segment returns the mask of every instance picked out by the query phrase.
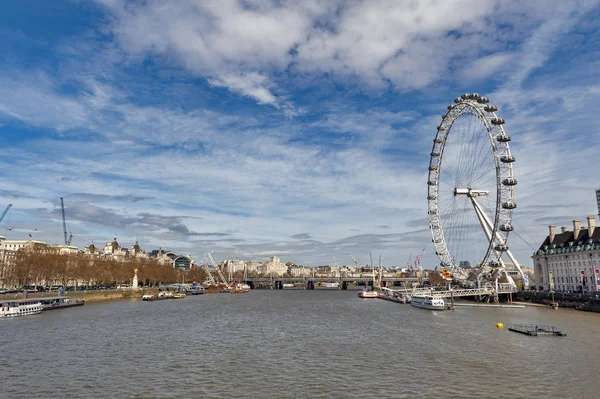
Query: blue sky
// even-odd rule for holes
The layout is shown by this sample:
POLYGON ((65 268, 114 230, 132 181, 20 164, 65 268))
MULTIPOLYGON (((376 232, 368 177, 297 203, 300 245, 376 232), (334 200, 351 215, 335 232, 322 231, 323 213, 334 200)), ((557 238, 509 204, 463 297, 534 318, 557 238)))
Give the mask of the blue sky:
POLYGON ((121 244, 131 246, 138 236, 143 249, 167 248, 200 257, 212 249, 216 258, 264 259, 270 256, 309 265, 350 263, 352 252, 365 264, 370 251, 386 264, 404 265, 410 254, 427 246, 424 265, 437 265, 428 229, 426 196, 427 166, 436 127, 454 97, 465 92, 485 93, 497 106, 513 139, 510 146, 518 160, 515 166, 517 210, 513 218, 520 237, 511 235, 510 244, 521 263, 529 264, 532 250, 545 238, 548 223, 570 226, 571 220, 596 214, 594 189, 600 187, 595 162, 599 155, 600 42, 598 1, 546 2, 494 1, 265 1, 5 1, 0 16, 0 179, 0 207, 13 203, 0 233, 10 239, 26 238, 30 233, 50 243, 61 243, 58 197, 64 197, 75 246, 108 242, 116 232, 121 244))

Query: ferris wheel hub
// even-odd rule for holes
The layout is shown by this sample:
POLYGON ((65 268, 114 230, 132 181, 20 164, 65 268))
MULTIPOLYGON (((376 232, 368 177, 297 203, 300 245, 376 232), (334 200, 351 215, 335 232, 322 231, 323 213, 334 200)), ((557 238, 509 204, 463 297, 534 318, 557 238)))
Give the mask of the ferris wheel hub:
POLYGON ((476 197, 483 196, 487 196, 489 193, 489 191, 483 190, 478 190, 467 188, 454 188, 454 195, 466 195, 471 198, 476 197))

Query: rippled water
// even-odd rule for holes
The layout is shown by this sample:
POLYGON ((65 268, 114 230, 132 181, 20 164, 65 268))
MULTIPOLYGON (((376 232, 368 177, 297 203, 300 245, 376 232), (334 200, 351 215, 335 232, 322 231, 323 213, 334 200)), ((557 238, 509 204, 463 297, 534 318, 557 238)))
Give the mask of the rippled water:
POLYGON ((127 300, 87 304, 83 307, 46 312, 40 315, 11 320, 0 320, 0 397, 13 398, 180 398, 349 398, 368 397, 391 398, 534 398, 599 397, 600 383, 593 375, 600 367, 600 314, 540 308, 504 309, 459 308, 455 311, 434 312, 379 300, 360 300, 354 291, 257 291, 243 295, 209 294, 177 300, 150 302, 127 300), (568 338, 530 337, 495 328, 497 322, 509 323, 528 322, 555 324, 568 332, 568 338))

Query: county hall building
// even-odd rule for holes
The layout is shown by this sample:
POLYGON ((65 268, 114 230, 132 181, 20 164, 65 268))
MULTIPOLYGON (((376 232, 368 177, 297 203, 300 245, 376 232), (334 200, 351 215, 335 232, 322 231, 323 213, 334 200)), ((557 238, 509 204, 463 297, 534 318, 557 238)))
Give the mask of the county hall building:
POLYGON ((565 292, 594 292, 600 290, 600 283, 598 274, 600 267, 600 228, 596 228, 595 217, 590 215, 587 219, 587 227, 582 227, 579 220, 572 220, 573 226, 572 231, 563 226, 558 234, 555 225, 549 225, 549 234, 532 257, 534 265, 536 278, 536 285, 538 289, 565 292))

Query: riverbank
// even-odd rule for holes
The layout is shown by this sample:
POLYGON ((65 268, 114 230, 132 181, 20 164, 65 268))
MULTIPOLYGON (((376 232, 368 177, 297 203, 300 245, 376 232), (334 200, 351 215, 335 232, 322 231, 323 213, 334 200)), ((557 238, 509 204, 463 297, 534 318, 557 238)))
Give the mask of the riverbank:
MULTIPOLYGON (((122 299, 141 298, 142 295, 147 294, 154 294, 158 293, 158 288, 144 288, 146 289, 134 290, 101 290, 79 291, 74 292, 72 291, 66 292, 64 296, 73 299, 80 299, 89 302, 122 299)), ((28 292, 26 296, 24 293, 11 294, 7 294, 0 296, 0 299, 13 299, 36 298, 48 298, 58 296, 58 292, 54 291, 52 292, 28 292)))

